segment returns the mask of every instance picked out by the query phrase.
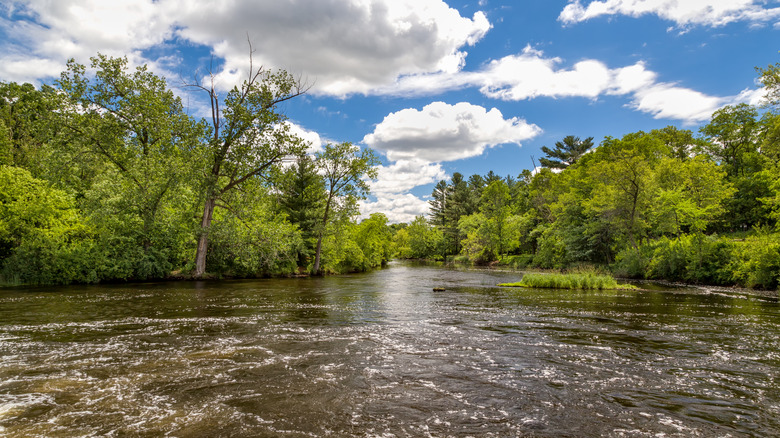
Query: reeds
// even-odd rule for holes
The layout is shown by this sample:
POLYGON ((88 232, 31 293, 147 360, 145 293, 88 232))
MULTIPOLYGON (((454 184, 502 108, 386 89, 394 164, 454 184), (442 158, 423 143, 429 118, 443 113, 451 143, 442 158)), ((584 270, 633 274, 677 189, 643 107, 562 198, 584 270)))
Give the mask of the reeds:
POLYGON ((520 282, 499 284, 499 286, 534 288, 565 289, 597 290, 616 289, 633 289, 636 287, 629 285, 620 285, 612 276, 593 272, 578 272, 574 273, 528 273, 523 276, 520 282))

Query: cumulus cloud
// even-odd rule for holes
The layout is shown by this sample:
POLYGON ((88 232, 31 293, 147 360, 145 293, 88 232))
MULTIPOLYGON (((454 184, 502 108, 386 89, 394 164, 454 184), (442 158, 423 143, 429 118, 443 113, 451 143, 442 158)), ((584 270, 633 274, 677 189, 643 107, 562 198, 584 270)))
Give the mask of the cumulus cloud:
POLYGON ((647 88, 636 91, 632 106, 639 110, 651 114, 656 118, 683 120, 690 124, 707 120, 711 117, 713 112, 733 99, 708 96, 697 91, 667 84, 655 84, 647 88))
POLYGON ((284 121, 285 124, 289 130, 289 133, 296 136, 309 144, 309 147, 306 153, 313 154, 322 151, 324 145, 327 141, 322 138, 318 132, 305 129, 301 126, 291 121, 284 121))
POLYGON ((461 48, 478 42, 491 27, 484 13, 478 12, 471 18, 464 17, 441 0, 304 0, 293 2, 264 1, 260 2, 247 0, 215 3, 196 0, 180 0, 176 2, 177 35, 193 42, 213 47, 215 55, 226 60, 222 74, 230 82, 245 69, 248 54, 247 37, 252 41, 255 60, 258 64, 285 69, 311 79, 316 84, 311 92, 345 96, 354 93, 366 93, 372 89, 392 82, 401 75, 443 71, 452 72, 462 68, 466 54, 461 48))
MULTIPOLYGON (((219 84, 227 88, 245 79, 249 49, 247 38, 252 42, 255 64, 274 69, 281 68, 314 82, 312 92, 343 96, 354 93, 365 93, 374 88, 391 83, 401 75, 457 71, 463 66, 467 53, 464 49, 480 40, 491 27, 484 13, 478 11, 470 18, 462 16, 442 0, 319 0, 275 1, 237 0, 226 2, 191 0, 19 0, 7 2, 2 31, 10 40, 1 44, 0 64, 15 62, 4 79, 35 75, 34 71, 22 72, 20 65, 37 61, 63 67, 66 59, 75 58, 82 62, 98 52, 114 56, 128 55, 137 64, 146 63, 141 54, 147 49, 178 39, 209 47, 215 57, 223 61, 215 73, 219 84)), ((55 76, 63 69, 38 70, 36 79, 55 76)))
POLYGON ((418 186, 437 182, 448 177, 440 163, 431 163, 420 160, 401 160, 386 166, 379 166, 377 178, 370 183, 372 195, 383 196, 404 193, 418 186))
POLYGON ((571 24, 580 22, 604 15, 624 15, 635 17, 650 14, 656 15, 663 19, 675 22, 680 27, 686 27, 692 25, 702 25, 716 27, 723 26, 733 22, 744 21, 757 24, 772 22, 780 19, 780 8, 766 8, 766 1, 756 0, 612 0, 591 1, 585 7, 580 0, 573 0, 561 11, 558 20, 566 24, 571 24))
POLYGON ((427 215, 429 211, 429 206, 428 202, 408 193, 404 194, 388 195, 374 201, 365 201, 360 203, 361 218, 368 218, 372 213, 379 212, 386 214, 390 223, 411 222, 416 216, 423 215, 427 215))
POLYGON ((596 99, 604 95, 627 96, 630 100, 629 107, 652 115, 656 118, 677 119, 689 125, 705 120, 716 110, 724 105, 742 102, 756 102, 763 92, 759 90, 746 90, 735 96, 712 96, 672 83, 660 82, 657 73, 648 69, 645 63, 641 61, 628 66, 611 68, 601 61, 590 59, 580 60, 568 68, 560 57, 546 57, 543 52, 528 46, 521 53, 504 57, 490 62, 477 72, 441 73, 403 77, 397 82, 396 87, 379 90, 380 93, 405 95, 419 92, 433 94, 460 88, 477 87, 487 97, 509 101, 527 100, 544 97, 553 98, 577 97, 596 99))
POLYGON ((8 2, 6 6, 7 16, 13 19, 2 21, 2 28, 8 39, 1 45, 0 65, 5 65, 0 71, 4 79, 36 82, 40 79, 57 76, 63 70, 67 59, 74 58, 82 62, 99 52, 114 56, 125 56, 142 64, 139 51, 162 43, 172 35, 171 15, 161 13, 161 4, 152 0, 113 0, 109 2, 98 0, 26 0, 8 2))
POLYGON ((483 107, 463 102, 453 105, 442 102, 434 102, 419 110, 411 108, 389 114, 375 129, 373 133, 366 135, 363 140, 365 144, 384 152, 391 161, 414 159, 431 162, 451 161, 481 155, 485 149, 499 144, 512 143, 518 144, 539 134, 542 129, 519 118, 505 119, 498 109, 487 110, 483 107))

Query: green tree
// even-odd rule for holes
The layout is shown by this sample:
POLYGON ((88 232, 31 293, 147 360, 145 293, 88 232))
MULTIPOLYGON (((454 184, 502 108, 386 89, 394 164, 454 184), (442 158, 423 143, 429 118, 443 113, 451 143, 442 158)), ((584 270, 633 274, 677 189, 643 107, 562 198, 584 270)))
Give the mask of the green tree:
POLYGON ((507 184, 502 180, 495 180, 486 187, 482 194, 480 211, 485 218, 485 222, 482 226, 487 228, 484 232, 489 237, 486 250, 491 260, 495 260, 501 257, 505 252, 507 245, 507 220, 510 214, 510 204, 511 198, 507 184))
POLYGON ((595 220, 602 221, 619 232, 633 248, 637 248, 641 239, 645 237, 649 227, 648 221, 655 190, 654 168, 659 159, 668 154, 668 150, 662 142, 655 137, 641 132, 626 135, 621 139, 606 138, 595 152, 588 166, 589 178, 595 182, 591 198, 583 201, 586 213, 595 220))
POLYGON ((297 157, 294 164, 284 170, 277 182, 278 197, 281 211, 285 213, 291 223, 297 225, 301 231, 304 244, 299 252, 298 261, 298 266, 307 267, 307 261, 314 253, 317 237, 317 227, 321 218, 326 198, 324 180, 317 172, 317 165, 311 156, 305 154, 297 157))
POLYGON ((710 147, 704 139, 693 137, 693 132, 689 130, 678 129, 677 127, 671 125, 664 128, 650 131, 650 135, 657 137, 669 148, 671 156, 679 160, 686 160, 702 152, 710 147))
POLYGON ((183 263, 182 252, 191 228, 190 218, 181 207, 190 205, 193 201, 190 182, 196 157, 193 152, 205 128, 187 115, 179 98, 168 88, 164 79, 148 71, 146 65, 131 69, 126 58, 113 58, 99 55, 90 60, 94 75, 84 66, 71 60, 57 83, 68 99, 70 106, 58 115, 66 130, 58 140, 59 148, 54 156, 70 166, 58 172, 58 181, 74 190, 98 231, 105 246, 117 249, 111 257, 116 261, 116 278, 146 278, 166 276, 176 264, 183 263))
POLYGON ((303 244, 300 231, 288 221, 286 215, 277 211, 267 188, 256 179, 243 184, 242 189, 229 192, 219 199, 220 208, 216 209, 210 231, 210 248, 207 261, 209 267, 219 274, 246 277, 250 277, 293 272, 297 264, 299 250, 303 244))
POLYGON ((284 114, 280 110, 280 104, 302 95, 307 90, 303 84, 285 71, 273 72, 254 67, 250 55, 249 77, 239 86, 234 86, 222 99, 216 87, 213 75, 208 85, 198 83, 190 85, 206 93, 210 99, 211 115, 208 139, 201 145, 200 151, 205 165, 202 182, 203 203, 193 275, 198 278, 205 273, 210 228, 219 200, 232 191, 238 189, 251 180, 267 176, 271 169, 286 157, 301 155, 306 147, 303 141, 291 133, 284 114))
POLYGON ((684 232, 703 233, 712 221, 721 214, 723 202, 733 195, 734 190, 726 180, 725 171, 703 156, 698 156, 684 162, 671 158, 662 159, 657 166, 657 177, 659 190, 654 204, 656 220, 656 230, 670 232, 679 237, 684 232))
POLYGON ((0 164, 22 167, 32 172, 34 177, 43 177, 47 170, 46 166, 50 163, 48 159, 50 154, 49 144, 62 127, 57 121, 57 117, 65 108, 62 96, 49 86, 44 86, 38 91, 30 84, 0 83, 0 164))
POLYGON ((29 171, 17 167, 0 166, 0 281, 4 283, 39 284, 82 282, 94 282, 100 279, 100 264, 99 249, 95 244, 93 232, 75 207, 75 203, 70 195, 31 175, 29 171))
POLYGON ((760 126, 758 119, 758 113, 755 107, 743 103, 737 105, 724 107, 714 113, 710 122, 699 130, 710 140, 706 147, 708 154, 717 161, 722 163, 731 177, 743 175, 747 172, 756 171, 746 166, 749 162, 749 154, 757 152, 760 126))
POLYGON ((365 219, 358 224, 354 233, 354 240, 363 253, 363 271, 386 264, 392 256, 392 233, 387 223, 388 221, 387 217, 381 213, 372 213, 369 218, 365 219))
POLYGON ((767 105, 772 106, 776 106, 780 105, 780 63, 774 63, 776 64, 771 64, 764 68, 757 67, 756 69, 759 74, 759 80, 767 91, 766 100, 767 105))
POLYGON ((400 258, 414 259, 435 258, 441 254, 444 243, 444 236, 441 229, 434 227, 426 220, 424 216, 418 216, 405 228, 397 231, 395 239, 397 243, 400 258))
POLYGON ((542 150, 549 158, 540 158, 540 164, 544 167, 558 169, 564 169, 576 162, 579 158, 594 146, 593 141, 593 137, 589 137, 584 140, 580 140, 580 138, 570 135, 555 143, 555 147, 553 150, 543 145, 542 150))
POLYGON ((337 144, 325 144, 324 151, 316 153, 316 160, 323 176, 327 195, 323 213, 319 224, 317 245, 315 251, 315 261, 312 271, 315 275, 321 273, 320 269, 322 249, 322 244, 333 210, 340 210, 348 215, 351 210, 355 209, 357 200, 364 199, 370 191, 364 177, 375 178, 378 160, 371 149, 362 149, 348 142, 337 144))

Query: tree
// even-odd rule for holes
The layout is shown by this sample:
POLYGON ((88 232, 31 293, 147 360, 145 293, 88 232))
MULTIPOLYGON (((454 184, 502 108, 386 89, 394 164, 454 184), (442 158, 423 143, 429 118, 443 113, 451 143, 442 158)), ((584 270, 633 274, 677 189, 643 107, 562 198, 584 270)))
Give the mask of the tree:
POLYGON ((593 137, 589 137, 582 141, 577 137, 570 135, 555 143, 555 147, 553 150, 543 145, 542 150, 549 158, 540 158, 540 164, 544 167, 558 169, 564 169, 576 162, 583 154, 593 147, 593 137))
POLYGON ((58 139, 58 148, 52 153, 59 162, 59 170, 48 169, 52 178, 75 193, 88 216, 98 229, 103 244, 115 250, 110 258, 116 261, 116 278, 158 278, 167 275, 175 265, 183 264, 183 250, 192 228, 192 215, 172 206, 188 206, 194 203, 190 182, 198 162, 195 151, 206 127, 194 121, 184 110, 181 100, 168 88, 165 80, 149 71, 145 65, 131 69, 126 58, 115 58, 99 55, 90 59, 94 75, 84 66, 71 59, 57 83, 68 100, 68 105, 57 114, 65 129, 58 139))
POLYGON ((730 105, 720 109, 713 114, 711 121, 700 130, 709 140, 707 151, 715 160, 722 163, 731 177, 742 175, 753 170, 745 167, 749 162, 749 154, 757 152, 759 129, 758 113, 755 107, 743 103, 734 106, 730 105))
POLYGON ((96 272, 102 260, 96 254, 100 248, 95 248, 92 231, 79 213, 71 196, 67 193, 53 187, 45 181, 33 177, 29 171, 18 167, 0 166, 0 283, 44 284, 82 282, 96 282, 99 278, 96 272))
POLYGON ((370 217, 360 222, 355 229, 354 236, 354 240, 363 253, 363 260, 364 264, 361 270, 366 270, 386 264, 392 255, 392 232, 387 224, 388 218, 382 213, 372 213, 370 217))
POLYGON ((488 229, 486 234, 490 236, 487 250, 490 254, 490 259, 495 260, 502 256, 507 245, 505 241, 507 239, 506 232, 506 223, 510 213, 510 204, 511 198, 507 184, 502 180, 495 180, 488 185, 483 192, 480 211, 487 221, 482 225, 488 229))
POLYGON ((444 236, 441 230, 431 226, 423 216, 417 216, 407 227, 397 232, 397 238, 399 254, 401 258, 434 258, 440 254, 442 245, 444 244, 444 236))
POLYGON ((4 164, 21 167, 31 171, 34 177, 41 177, 44 172, 49 152, 47 145, 61 128, 60 124, 55 121, 56 117, 64 108, 62 96, 49 86, 44 86, 38 91, 32 84, 0 83, 0 164, 4 164))
POLYGON ((702 156, 698 156, 683 162, 670 158, 663 158, 657 167, 658 193, 654 206, 657 223, 655 229, 674 233, 679 237, 684 231, 702 234, 708 226, 722 211, 722 203, 733 195, 734 190, 725 179, 726 175, 724 170, 702 156))
POLYGON ((375 178, 377 173, 375 166, 378 165, 378 160, 371 149, 367 148, 362 149, 348 142, 333 145, 329 143, 325 147, 323 151, 316 154, 316 160, 324 178, 327 196, 322 216, 319 224, 317 245, 315 252, 315 260, 312 271, 315 275, 320 273, 322 242, 332 211, 338 208, 347 209, 355 207, 357 200, 365 198, 369 192, 369 186, 363 177, 375 178))
POLYGON ((756 69, 759 74, 759 80, 767 91, 766 98, 767 104, 770 106, 776 106, 780 105, 780 63, 774 63, 776 64, 771 64, 764 68, 757 67, 756 69))
POLYGON ((324 182, 322 176, 317 173, 316 163, 310 155, 304 154, 298 156, 294 164, 283 172, 277 183, 278 198, 281 211, 285 213, 291 223, 297 225, 301 231, 304 245, 299 252, 298 266, 306 266, 308 258, 313 254, 317 238, 317 226, 321 217, 326 197, 324 182))
POLYGON ((669 148, 671 156, 679 160, 686 160, 697 154, 705 150, 708 146, 706 141, 700 138, 693 137, 693 132, 689 130, 681 130, 674 126, 670 125, 664 128, 651 130, 649 134, 658 138, 669 148))
POLYGON ((301 82, 283 70, 273 72, 253 67, 250 46, 250 61, 248 77, 240 86, 233 87, 223 99, 218 92, 213 74, 209 86, 197 83, 189 85, 204 92, 209 96, 211 116, 208 140, 202 145, 200 150, 206 164, 202 182, 203 204, 193 275, 199 278, 205 273, 209 234, 215 207, 219 206, 220 199, 233 190, 239 189, 246 181, 266 176, 273 166, 281 162, 284 157, 301 155, 306 147, 303 141, 290 133, 289 126, 278 105, 306 93, 307 88, 301 82))
POLYGON ((131 72, 126 58, 113 58, 100 55, 91 59, 91 67, 96 70, 94 78, 87 74, 86 67, 70 59, 58 82, 75 108, 67 113, 65 124, 73 135, 68 140, 71 147, 76 146, 101 157, 123 182, 124 193, 119 194, 143 221, 143 234, 149 236, 167 196, 184 180, 184 176, 191 167, 186 164, 193 158, 189 154, 199 139, 203 126, 196 123, 185 113, 181 100, 168 89, 164 79, 148 71, 147 66, 140 66, 131 72))
POLYGON ((641 132, 626 135, 621 139, 606 138, 600 147, 596 150, 594 158, 589 164, 589 176, 595 183, 590 199, 583 200, 583 205, 589 215, 612 226, 626 237, 633 248, 637 248, 648 227, 648 217, 655 188, 653 169, 660 158, 668 154, 668 150, 658 138, 641 132))

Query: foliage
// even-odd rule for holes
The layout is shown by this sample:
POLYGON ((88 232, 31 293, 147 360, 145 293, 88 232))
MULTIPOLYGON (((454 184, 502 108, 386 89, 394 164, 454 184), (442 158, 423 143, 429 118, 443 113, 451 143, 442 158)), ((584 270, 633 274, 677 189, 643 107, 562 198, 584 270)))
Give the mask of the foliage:
POLYGON ((259 186, 241 193, 235 193, 225 199, 231 202, 216 210, 210 233, 209 248, 207 264, 214 272, 229 276, 252 277, 293 272, 297 265, 299 248, 303 246, 301 235, 294 225, 287 221, 285 216, 274 212, 270 201, 259 186))
POLYGON ((193 275, 199 277, 205 275, 209 235, 214 212, 221 200, 235 191, 241 191, 246 184, 253 184, 255 180, 269 177, 274 167, 286 157, 302 155, 307 145, 290 131, 290 125, 280 109, 280 104, 305 94, 306 86, 284 70, 275 72, 253 67, 250 48, 250 62, 248 78, 239 86, 235 86, 222 98, 217 91, 215 78, 212 74, 210 84, 195 83, 190 86, 206 93, 209 97, 212 115, 206 136, 202 140, 197 149, 199 160, 199 188, 202 198, 202 212, 198 236, 193 275))
POLYGON ((555 169, 564 169, 573 164, 583 155, 594 146, 593 141, 593 137, 589 137, 584 140, 579 140, 581 138, 570 135, 555 143, 554 150, 544 146, 540 149, 550 158, 540 158, 540 164, 544 167, 555 169))
POLYGON ((65 192, 54 188, 42 180, 33 178, 28 170, 7 166, 0 166, 0 283, 42 284, 82 282, 96 282, 99 278, 99 258, 94 255, 96 247, 93 233, 74 205, 73 199, 65 192))
POLYGON ((730 267, 733 273, 733 277, 737 282, 746 286, 764 289, 776 289, 780 283, 780 234, 771 233, 767 230, 761 230, 758 234, 747 238, 744 242, 737 245, 734 259, 730 267))
POLYGON ((277 179, 278 200, 280 211, 286 214, 289 221, 299 228, 303 242, 298 252, 298 267, 307 267, 315 252, 319 223, 322 216, 326 197, 325 186, 322 176, 317 173, 317 167, 312 157, 308 155, 299 155, 293 165, 283 170, 277 179))
POLYGON ((363 254, 364 258, 363 271, 384 265, 389 261, 393 254, 392 237, 392 233, 387 223, 388 221, 387 217, 381 213, 373 213, 369 218, 365 219, 358 224, 354 233, 354 239, 363 254))
POLYGON ((423 216, 417 216, 408 226, 397 231, 394 236, 394 240, 398 253, 398 257, 406 259, 434 259, 439 257, 443 252, 445 243, 443 234, 440 228, 432 227, 423 216))
POLYGON ((316 159, 323 176, 327 195, 321 219, 318 226, 318 238, 312 272, 316 274, 320 274, 321 262, 322 242, 327 233, 329 223, 334 215, 354 216, 357 201, 365 198, 369 192, 369 187, 364 177, 372 178, 377 176, 375 167, 379 162, 372 150, 368 148, 361 149, 347 141, 336 145, 330 144, 325 145, 324 150, 316 154, 316 159))
POLYGON ((730 268, 734 255, 735 243, 729 239, 716 236, 704 236, 699 234, 672 238, 664 237, 647 243, 638 248, 627 248, 618 255, 615 271, 618 275, 628 276, 638 278, 661 279, 694 283, 729 284, 732 280, 730 268))

